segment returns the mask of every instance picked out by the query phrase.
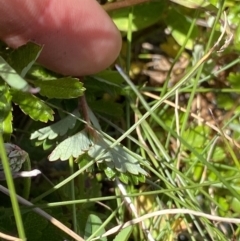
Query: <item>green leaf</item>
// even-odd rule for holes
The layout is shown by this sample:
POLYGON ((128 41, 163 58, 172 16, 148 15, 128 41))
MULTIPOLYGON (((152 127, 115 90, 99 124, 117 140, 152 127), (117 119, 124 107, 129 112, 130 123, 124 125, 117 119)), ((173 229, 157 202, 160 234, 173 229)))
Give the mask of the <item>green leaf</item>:
POLYGON ((63 119, 57 122, 52 125, 40 129, 31 134, 30 140, 31 139, 35 139, 42 140, 47 139, 47 138, 51 140, 56 138, 58 136, 62 136, 66 134, 69 129, 73 129, 75 125, 77 120, 76 117, 79 117, 79 112, 74 110, 73 115, 69 115, 63 119))
POLYGON ((32 83, 36 86, 40 88, 40 94, 49 98, 66 99, 75 98, 83 95, 83 93, 85 90, 82 83, 77 78, 65 77, 67 78, 63 78, 52 80, 36 80, 32 83))
POLYGON ((0 132, 4 134, 5 140, 10 138, 10 134, 12 133, 12 121, 11 102, 11 97, 8 86, 6 85, 4 81, 0 80, 0 132))
MULTIPOLYGON (((55 161, 59 159, 63 161, 68 160, 71 156, 76 158, 83 154, 88 153, 89 156, 98 161, 105 161, 107 165, 111 168, 116 168, 116 170, 123 173, 128 172, 135 175, 142 174, 146 176, 147 172, 139 166, 139 162, 136 158, 129 154, 127 152, 120 144, 112 149, 108 149, 111 143, 109 141, 105 140, 100 136, 97 137, 96 143, 89 139, 88 135, 86 130, 82 130, 82 131, 66 139, 57 146, 50 155, 49 158, 50 161, 55 161)), ((141 159, 140 155, 137 157, 141 159)))
POLYGON ((232 199, 230 203, 231 210, 233 210, 233 212, 239 214, 240 212, 240 202, 237 198, 233 197, 229 197, 232 199))
POLYGON ((218 146, 217 145, 214 149, 214 151, 212 157, 213 162, 219 162, 225 159, 226 157, 226 151, 222 148, 218 146))
POLYGON ((203 169, 204 169, 203 165, 199 164, 197 164, 193 169, 193 170, 191 174, 191 176, 194 181, 194 182, 198 182, 201 178, 203 173, 203 169))
POLYGON ((227 78, 227 79, 230 83, 233 88, 240 88, 240 73, 230 73, 228 77, 227 78))
POLYGON ((113 241, 125 241, 129 240, 129 238, 131 234, 133 229, 132 226, 130 226, 128 227, 123 229, 118 233, 113 241))
POLYGON ((48 120, 52 120, 54 119, 53 115, 54 113, 52 109, 35 96, 29 93, 24 92, 11 89, 12 99, 14 103, 18 104, 22 111, 26 114, 30 116, 33 120, 37 121, 48 122, 48 120))
MULTIPOLYGON (((89 149, 88 154, 90 156, 95 159, 95 157, 98 161, 99 159, 100 154, 101 156, 100 160, 102 160, 106 161, 106 163, 110 168, 114 167, 117 171, 125 173, 126 172, 136 175, 140 174, 147 175, 146 171, 140 167, 139 162, 136 158, 129 154, 127 152, 120 144, 116 146, 113 148, 109 149, 109 146, 113 143, 111 143, 107 140, 102 138, 99 136, 96 143, 89 149)), ((140 155, 138 157, 141 159, 140 155)))
POLYGON ((27 91, 31 88, 25 80, 19 75, 17 73, 0 55, 0 77, 9 85, 14 88, 18 90, 27 91))
POLYGON ((2 129, 4 136, 4 140, 7 141, 5 140, 9 141, 12 133, 13 131, 12 122, 13 118, 12 113, 10 110, 8 114, 6 117, 3 122, 0 123, 0 130, 2 129))
POLYGON ((93 76, 89 76, 85 78, 86 80, 84 83, 87 90, 91 90, 92 91, 97 92, 97 91, 102 93, 105 92, 114 97, 119 95, 122 91, 122 85, 124 81, 124 80, 118 71, 104 71, 100 73, 93 76))
POLYGON ((106 70, 101 72, 97 74, 96 74, 93 76, 92 77, 99 80, 101 82, 106 83, 110 85, 115 85, 120 86, 123 82, 124 84, 124 80, 123 78, 118 71, 108 70, 106 70))
MULTIPOLYGON (((157 2, 152 2, 134 6, 133 9, 133 14, 132 31, 137 31, 145 28, 159 21, 162 17, 162 13, 164 12, 165 8, 165 2, 163 1, 155 1, 157 2)), ((129 28, 129 8, 124 8, 126 9, 122 9, 111 12, 110 15, 120 31, 124 31, 127 32, 129 28)))
MULTIPOLYGON (((170 10, 167 15, 166 20, 165 20, 167 25, 170 30, 173 37, 177 43, 181 46, 183 45, 186 39, 188 31, 189 31, 191 24, 191 22, 192 20, 181 14, 177 11, 174 9, 170 9, 170 10)), ((190 36, 187 41, 187 43, 185 47, 190 50, 194 49, 193 48, 194 42, 197 37, 197 28, 198 27, 194 26, 193 30, 190 36)))
POLYGON ((225 212, 229 210, 229 203, 227 201, 225 197, 217 197, 218 204, 221 211, 225 211, 225 212))
MULTIPOLYGON (((67 239, 66 238, 66 233, 60 230, 55 226, 51 224, 47 224, 49 225, 43 230, 42 234, 41 241, 45 240, 58 241, 69 240, 67 239)), ((62 223, 62 220, 61 221, 62 223)))
POLYGON ((43 218, 37 214, 33 212, 28 212, 24 218, 24 224, 26 235, 29 241, 30 240, 37 241, 37 240, 41 241, 41 237, 44 231, 43 231, 47 226, 48 223, 46 219, 43 218))
POLYGON ((234 98, 230 98, 232 97, 227 93, 218 93, 218 95, 216 97, 216 103, 218 103, 218 107, 221 108, 223 108, 225 110, 231 110, 234 105, 236 104, 236 100, 234 98))
POLYGON ((39 80, 39 79, 43 81, 43 80, 47 80, 47 81, 55 79, 58 79, 60 75, 49 70, 39 65, 34 65, 29 71, 27 76, 29 76, 29 79, 34 80, 39 80))
POLYGON ((123 110, 122 105, 119 104, 112 101, 100 100, 96 100, 98 101, 89 101, 88 103, 91 108, 92 109, 97 112, 101 114, 107 115, 111 117, 117 118, 121 118, 123 115, 123 110))
MULTIPOLYGON (((122 91, 122 85, 121 87, 122 80, 121 82, 117 80, 118 81, 111 81, 107 79, 104 78, 106 77, 92 76, 91 77, 87 77, 85 78, 86 80, 84 84, 84 85, 88 91, 89 90, 96 92, 97 91, 101 92, 105 92, 112 96, 116 96, 120 94, 122 91), (119 82, 121 83, 118 83, 119 82)), ((111 75, 107 77, 110 79, 110 78, 111 75)), ((117 79, 119 78, 117 77, 116 77, 117 79)))
POLYGON ((71 156, 75 158, 76 158, 81 155, 88 151, 89 149, 93 144, 93 143, 89 138, 85 130, 82 130, 82 131, 66 139, 57 146, 50 155, 49 158, 50 161, 55 161, 59 159, 63 161, 66 160, 68 160, 71 156))
POLYGON ((13 68, 23 77, 24 77, 33 65, 41 53, 42 47, 34 43, 30 42, 20 47, 12 52, 10 56, 10 63, 13 68))
POLYGON ((208 2, 210 1, 200 0, 170 0, 173 2, 183 6, 187 8, 194 8, 192 9, 202 8, 209 11, 215 11, 216 13, 217 9, 214 5, 213 5, 208 2))
POLYGON ((204 147, 207 143, 206 140, 208 140, 209 132, 209 128, 204 126, 198 126, 192 129, 190 128, 185 131, 183 135, 183 137, 189 144, 190 145, 194 148, 200 148, 204 147))
MULTIPOLYGON (((97 216, 93 214, 90 214, 87 220, 84 237, 85 240, 89 238, 92 234, 96 232, 102 224, 102 223, 101 219, 97 216)), ((105 233, 105 228, 101 229, 96 233, 96 236, 99 236, 105 233)), ((105 237, 98 239, 102 241, 107 241, 107 238, 105 237)))

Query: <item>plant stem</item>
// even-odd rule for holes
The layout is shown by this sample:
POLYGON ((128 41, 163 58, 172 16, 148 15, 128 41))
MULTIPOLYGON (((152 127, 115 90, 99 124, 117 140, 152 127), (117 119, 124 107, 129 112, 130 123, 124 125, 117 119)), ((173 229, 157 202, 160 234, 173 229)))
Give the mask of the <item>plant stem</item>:
POLYGON ((1 133, 0 134, 0 156, 4 170, 6 178, 7 185, 9 190, 9 193, 11 201, 14 214, 17 228, 20 239, 25 240, 27 240, 26 237, 23 224, 21 215, 18 202, 17 200, 15 187, 14 184, 10 168, 9 163, 4 145, 3 137, 1 133))
MULTIPOLYGON (((73 204, 72 209, 72 219, 74 232, 78 233, 77 222, 76 210, 76 206, 77 205, 73 204)), ((74 162, 73 157, 70 157, 69 159, 69 163, 70 173, 71 175, 74 174, 74 162)), ((75 194, 74 179, 72 179, 70 183, 71 187, 71 199, 74 200, 75 200, 75 194)))
MULTIPOLYGON (((25 177, 24 180, 23 198, 28 199, 29 197, 31 186, 31 177, 25 177)), ((25 161, 24 164, 24 171, 31 171, 31 164, 30 159, 28 153, 25 161)))

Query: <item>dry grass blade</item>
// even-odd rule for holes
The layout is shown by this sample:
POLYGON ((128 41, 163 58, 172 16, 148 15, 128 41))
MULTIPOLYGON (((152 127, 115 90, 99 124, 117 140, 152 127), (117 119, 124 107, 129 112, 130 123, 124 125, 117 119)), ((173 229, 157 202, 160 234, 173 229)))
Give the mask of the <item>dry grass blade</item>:
POLYGON ((101 236, 95 238, 94 240, 100 239, 100 238, 108 236, 117 232, 125 228, 143 221, 144 220, 157 216, 168 215, 173 214, 171 215, 175 214, 179 215, 180 214, 187 214, 206 218, 210 220, 221 222, 229 223, 240 224, 240 219, 234 218, 226 218, 218 216, 208 214, 201 212, 196 211, 188 209, 168 209, 164 210, 153 212, 149 214, 144 215, 140 217, 127 222, 125 224, 119 225, 109 230, 104 234, 101 236))
MULTIPOLYGON (((216 131, 218 134, 222 135, 234 145, 239 148, 240 148, 240 144, 237 143, 236 140, 235 140, 229 136, 224 134, 218 127, 214 125, 207 121, 206 121, 201 117, 193 113, 190 113, 190 116, 196 119, 200 122, 203 123, 208 126, 212 129, 216 131)), ((178 106, 177 106, 173 103, 167 100, 165 100, 164 103, 168 105, 178 109, 182 111, 182 112, 186 112, 186 109, 182 107, 178 106)), ((147 92, 143 92, 143 94, 154 99, 159 100, 160 98, 160 97, 151 93, 147 92)))
POLYGON ((17 238, 13 236, 8 235, 0 232, 0 238, 3 238, 4 240, 17 241, 22 241, 22 239, 17 238))

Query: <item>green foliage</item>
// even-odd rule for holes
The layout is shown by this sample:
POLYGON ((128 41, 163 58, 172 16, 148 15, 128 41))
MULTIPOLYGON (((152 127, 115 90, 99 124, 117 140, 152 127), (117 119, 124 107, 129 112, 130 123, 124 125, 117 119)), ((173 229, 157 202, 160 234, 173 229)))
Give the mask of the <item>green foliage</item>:
MULTIPOLYGON (((208 11, 212 11, 216 12, 217 10, 217 9, 212 3, 211 5, 212 1, 193 0, 171 0, 171 1, 183 6, 187 8, 195 9, 202 8, 204 10, 208 11)), ((214 3, 216 4, 216 0, 214 3)))
POLYGON ((59 159, 63 161, 68 160, 71 156, 75 158, 76 158, 88 151, 91 146, 92 146, 92 142, 89 138, 87 133, 84 129, 83 131, 79 132, 72 136, 66 139, 58 145, 50 155, 49 158, 50 161, 55 161, 59 159))
POLYGON ((32 133, 30 139, 34 139, 43 140, 47 139, 51 140, 57 138, 58 136, 62 136, 66 134, 68 130, 74 128, 75 125, 77 120, 76 117, 79 117, 79 112, 74 110, 73 115, 69 115, 57 122, 51 125, 40 129, 32 133))
MULTIPOLYGON (((95 75, 83 77, 84 87, 78 78, 62 76, 34 63, 43 49, 35 44, 29 43, 13 51, 1 45, 0 72, 0 130, 4 135, 5 141, 12 140, 28 152, 34 165, 41 170, 48 178, 33 179, 30 196, 35 205, 46 204, 53 215, 86 239, 98 236, 115 226, 130 220, 135 215, 141 216, 159 210, 165 210, 177 207, 232 218, 240 218, 240 209, 239 140, 240 136, 239 113, 239 61, 238 57, 240 33, 239 6, 233 1, 170 0, 172 1, 154 1, 113 11, 109 14, 123 34, 123 47, 118 62, 124 70, 129 70, 124 79, 118 71, 111 68, 95 75), (223 9, 227 10, 227 19, 229 24, 226 28, 234 33, 233 41, 220 53, 216 47, 206 58, 202 58, 214 44, 224 28, 223 9), (117 181, 120 181, 126 195, 122 193, 117 181), (129 27, 130 16, 132 16, 131 31, 129 27), (162 79, 158 82, 152 81, 156 77, 162 79), (81 102, 84 94, 87 103, 81 102), (65 205, 56 209, 56 205, 65 205)), ((147 227, 144 231, 142 223, 119 231, 111 236, 98 239, 103 241, 137 240, 141 241, 146 240, 145 231, 156 240, 178 240, 180 234, 185 233, 189 240, 238 240, 240 228, 238 224, 222 228, 222 224, 203 218, 195 218, 191 215, 177 215, 167 214, 143 221, 147 227)), ((42 217, 21 207, 26 234, 29 241, 58 240, 70 239, 42 217)), ((16 228, 9 200, 6 201, 0 196, 0 230, 4 233, 15 233, 16 228)), ((24 184, 20 178, 15 182, 20 195, 24 184)), ((224 43, 224 38, 219 45, 219 49, 224 43)))
MULTIPOLYGON (((141 5, 138 5, 134 7, 134 12, 132 26, 132 31, 138 31, 147 27, 159 21, 162 17, 163 16, 161 16, 165 9, 165 3, 164 1, 160 1, 158 2, 152 2, 141 5)), ((110 15, 120 31, 122 31, 127 32, 129 27, 129 22, 128 17, 129 13, 129 9, 122 9, 112 12, 110 15)))
POLYGON ((15 104, 19 105, 20 109, 26 114, 30 116, 33 120, 37 121, 48 122, 48 120, 52 120, 54 119, 53 114, 54 114, 53 110, 40 99, 34 95, 26 92, 22 92, 13 89, 11 90, 12 100, 15 104))
POLYGON ((28 83, 19 75, 17 73, 0 55, 0 77, 10 86, 18 90, 27 91, 30 87, 28 83))
POLYGON ((30 212, 25 215, 24 216, 24 225, 26 233, 26 235, 30 241, 35 241, 46 240, 57 241, 61 240, 63 233, 47 221, 44 218, 33 212, 30 212))
POLYGON ((71 157, 77 158, 82 155, 86 153, 92 158, 98 161, 105 161, 107 165, 111 168, 116 168, 116 170, 123 173, 128 172, 132 174, 137 175, 140 173, 147 176, 147 172, 142 169, 139 165, 138 159, 142 159, 139 155, 137 160, 133 155, 128 154, 126 150, 120 145, 109 149, 112 143, 98 136, 95 142, 90 139, 86 131, 87 130, 82 130, 82 131, 66 139, 58 145, 50 155, 49 158, 50 161, 55 161, 59 159, 63 161, 67 160, 71 157))
MULTIPOLYGON (((179 12, 175 9, 170 9, 165 20, 166 23, 172 35, 177 43, 181 46, 183 45, 186 40, 187 34, 191 25, 191 19, 186 16, 185 16, 179 12)), ((185 47, 187 49, 193 50, 194 42, 198 35, 198 31, 197 26, 194 26, 194 28, 190 36, 187 40, 185 47)))
POLYGON ((91 106, 92 110, 97 112, 100 114, 116 118, 117 119, 121 118, 123 115, 123 109, 121 104, 115 103, 111 101, 105 100, 98 100, 94 101, 89 101, 89 105, 91 106))
POLYGON ((83 89, 83 85, 78 79, 67 77, 69 78, 64 78, 49 80, 37 80, 32 83, 36 86, 40 88, 40 94, 49 98, 64 99, 76 98, 77 97, 82 96, 85 89, 84 87, 83 89))
POLYGON ((11 102, 11 95, 10 95, 8 86, 2 81, 0 79, 0 132, 3 133, 7 141, 8 140, 9 140, 10 135, 12 132, 12 121, 11 102))
POLYGON ((132 232, 132 227, 130 226, 126 228, 121 230, 116 236, 114 239, 114 241, 125 241, 129 240, 129 238, 132 232))
POLYGON ((12 52, 9 57, 9 62, 10 64, 21 77, 25 77, 39 56, 41 52, 42 49, 43 48, 38 45, 30 42, 29 43, 20 47, 12 52))
MULTIPOLYGON (((106 231, 103 229, 98 230, 101 226, 102 222, 100 218, 97 216, 93 214, 92 214, 88 217, 85 229, 85 232, 84 239, 88 239, 91 235, 91 234, 95 233, 96 235, 100 235, 104 233, 106 231)), ((98 240, 104 241, 107 241, 107 238, 102 238, 98 240)))

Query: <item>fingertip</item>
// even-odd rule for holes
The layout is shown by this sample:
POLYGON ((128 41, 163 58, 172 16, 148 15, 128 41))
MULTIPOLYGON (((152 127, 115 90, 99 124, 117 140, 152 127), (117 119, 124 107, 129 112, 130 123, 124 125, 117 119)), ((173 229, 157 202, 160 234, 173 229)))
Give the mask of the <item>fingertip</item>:
POLYGON ((107 14, 95 0, 35 0, 33 3, 32 0, 15 0, 14 5, 12 1, 4 2, 4 16, 0 20, 8 19, 4 24, 0 25, 2 32, 1 38, 12 47, 17 47, 31 40, 43 46, 43 49, 39 58, 39 62, 46 67, 56 72, 66 75, 76 76, 93 74, 105 69, 115 61, 121 49, 121 36, 118 30, 107 14))

